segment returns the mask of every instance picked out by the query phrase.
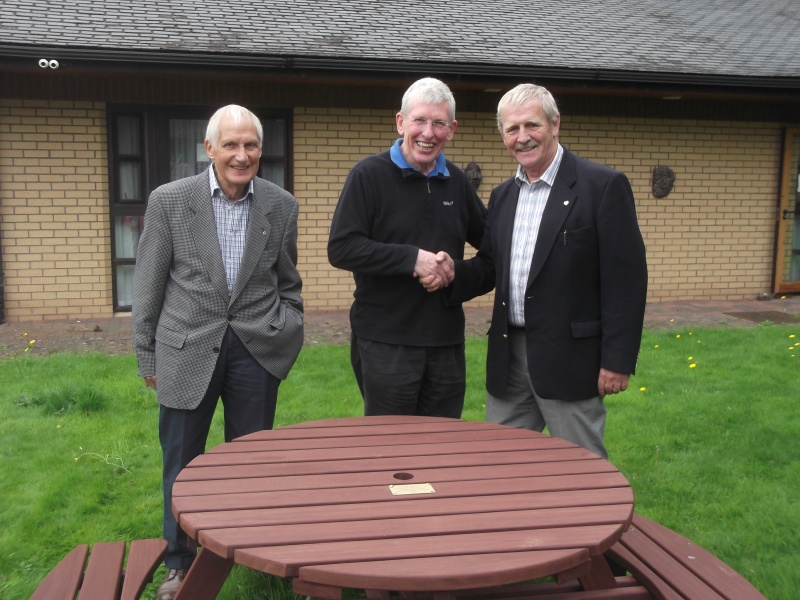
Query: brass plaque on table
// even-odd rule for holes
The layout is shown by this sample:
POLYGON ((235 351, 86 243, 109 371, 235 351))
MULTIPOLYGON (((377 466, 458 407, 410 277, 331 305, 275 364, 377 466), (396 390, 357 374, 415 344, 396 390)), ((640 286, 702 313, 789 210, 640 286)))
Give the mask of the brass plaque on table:
POLYGON ((436 492, 430 483, 421 483, 419 484, 406 484, 388 485, 392 495, 404 495, 427 494, 432 494, 436 492))

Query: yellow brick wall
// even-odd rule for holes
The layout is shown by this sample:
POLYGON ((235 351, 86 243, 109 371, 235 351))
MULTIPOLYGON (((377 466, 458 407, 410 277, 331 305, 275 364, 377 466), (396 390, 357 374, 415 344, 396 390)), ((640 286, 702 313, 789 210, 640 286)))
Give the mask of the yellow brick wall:
MULTIPOLYGON (((755 298, 758 293, 770 291, 773 256, 774 226, 780 159, 781 130, 778 124, 583 117, 566 115, 562 119, 561 142, 580 156, 610 165, 628 174, 634 191, 649 262, 649 301, 755 298), (673 192, 659 200, 652 195, 652 168, 659 165, 668 166, 677 174, 673 192)), ((309 310, 347 308, 352 300, 352 276, 328 266, 325 251, 329 223, 341 188, 350 167, 363 156, 384 150, 397 138, 392 111, 301 109, 295 110, 295 192, 301 204, 301 267, 306 283, 304 295, 309 310)), ((497 133, 493 114, 458 113, 459 125, 453 141, 446 149, 447 157, 463 168, 475 161, 482 167, 483 180, 478 192, 486 204, 492 188, 513 174, 515 168, 497 133)), ((490 296, 472 302, 484 305, 491 300, 490 296)))
POLYGON ((562 139, 579 155, 611 165, 629 175, 634 190, 642 233, 645 239, 650 273, 648 299, 652 302, 679 300, 755 298, 759 293, 771 291, 777 198, 781 148, 781 128, 775 124, 763 123, 717 122, 566 118, 562 139), (677 174, 673 190, 667 198, 657 199, 652 194, 652 168, 658 165, 669 166, 677 174))
MULTIPOLYGON (((627 173, 633 185, 650 268, 649 301, 754 298, 759 292, 770 291, 782 129, 776 124, 563 116, 561 142, 581 156, 610 165, 627 173), (659 164, 674 169, 677 180, 669 197, 657 200, 651 193, 651 170, 659 164)), ((6 321, 95 318, 112 315, 112 297, 105 109, 101 103, 0 100, 0 234, 5 272, 6 321)), ((330 219, 349 168, 363 156, 387 149, 396 137, 393 111, 299 108, 294 111, 294 191, 301 205, 299 249, 305 299, 308 310, 336 310, 350 307, 353 285, 351 273, 331 268, 327 261, 326 248, 330 219)), ((472 161, 481 165, 483 178, 478 194, 487 203, 491 189, 512 174, 515 169, 496 131, 493 114, 459 113, 456 136, 446 150, 448 158, 463 168, 472 161)), ((491 295, 472 302, 487 306, 491 295)))
POLYGON ((63 102, 0 100, 0 237, 5 276, 5 316, 7 321, 22 320, 74 319, 112 316, 109 215, 105 110, 102 104, 87 102, 63 102))

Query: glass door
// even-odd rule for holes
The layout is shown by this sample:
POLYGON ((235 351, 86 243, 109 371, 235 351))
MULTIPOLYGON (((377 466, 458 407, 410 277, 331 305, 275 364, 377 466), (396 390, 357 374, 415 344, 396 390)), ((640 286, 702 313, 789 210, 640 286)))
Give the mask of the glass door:
POLYGON ((780 193, 780 204, 778 218, 778 234, 776 258, 776 293, 800 292, 800 129, 788 129, 786 132, 783 153, 781 188, 780 193))

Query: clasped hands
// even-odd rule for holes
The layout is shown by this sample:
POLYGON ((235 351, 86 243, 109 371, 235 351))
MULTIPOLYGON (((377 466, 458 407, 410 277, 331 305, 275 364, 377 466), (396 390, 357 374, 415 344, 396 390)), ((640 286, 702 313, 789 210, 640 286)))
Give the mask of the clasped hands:
POLYGON ((418 255, 414 271, 414 275, 428 292, 434 292, 448 286, 453 280, 455 275, 454 266, 454 262, 447 252, 442 251, 435 253, 420 249, 418 255))

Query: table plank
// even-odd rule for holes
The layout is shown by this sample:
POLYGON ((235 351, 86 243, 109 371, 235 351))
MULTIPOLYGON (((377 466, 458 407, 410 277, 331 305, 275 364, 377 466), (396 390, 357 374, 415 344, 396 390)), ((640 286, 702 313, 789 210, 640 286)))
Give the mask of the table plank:
POLYGON ((263 464, 227 465, 205 467, 192 464, 182 470, 177 477, 178 481, 200 480, 297 475, 319 475, 329 473, 376 471, 392 471, 396 472, 434 468, 517 464, 549 462, 567 462, 571 460, 603 460, 586 450, 576 447, 559 449, 505 452, 485 452, 456 455, 406 456, 383 458, 369 458, 334 461, 291 462, 263 464))
POLYGON ((471 534, 460 534, 425 537, 396 538, 381 540, 364 540, 250 548, 236 550, 234 555, 237 563, 280 577, 296 577, 303 565, 322 565, 379 560, 389 560, 449 555, 456 548, 476 554, 525 551, 534 548, 545 550, 568 549, 594 545, 600 540, 610 539, 617 534, 617 525, 577 527, 527 530, 529 529, 471 534))
MULTIPOLYGON (((461 455, 466 456, 485 453, 524 452, 560 449, 572 449, 567 442, 557 443, 546 443, 541 439, 521 438, 515 439, 498 439, 424 443, 403 439, 403 443, 387 444, 385 438, 382 445, 369 446, 370 458, 421 457, 438 457, 450 455, 461 455)), ((284 464, 336 462, 364 459, 365 448, 352 443, 349 447, 331 448, 276 449, 264 451, 213 453, 202 454, 192 461, 188 468, 216 466, 263 464, 277 463, 284 464)))
MULTIPOLYGON (((320 504, 313 506, 266 507, 240 510, 232 510, 224 503, 208 506, 204 511, 191 512, 178 498, 173 504, 181 514, 181 528, 193 538, 197 538, 199 532, 205 529, 218 529, 228 527, 249 527, 301 523, 344 523, 361 520, 367 512, 371 519, 381 519, 460 514, 481 513, 489 509, 493 512, 588 506, 603 504, 631 504, 634 496, 629 488, 617 487, 546 493, 534 492, 485 496, 446 496, 434 498, 426 496, 392 496, 384 490, 367 489, 388 496, 375 503, 363 496, 353 498, 353 502, 338 504, 324 504, 324 496, 315 498, 320 504)), ((237 495, 223 497, 237 501, 241 499, 237 495)), ((210 500, 221 500, 222 496, 209 496, 210 500)), ((443 487, 437 484, 437 496, 443 487)))
POLYGON ((405 591, 422 590, 430 591, 467 589, 524 581, 567 570, 589 560, 589 552, 584 549, 567 549, 569 550, 536 551, 449 556, 418 559, 401 559, 393 561, 376 561, 330 565, 301 567, 299 574, 301 579, 309 582, 344 587, 405 591))
POLYGON ((442 515, 438 516, 390 519, 368 519, 348 522, 345 527, 341 522, 244 527, 229 527, 222 529, 208 529, 200 531, 197 538, 201 544, 221 556, 233 557, 234 550, 248 547, 372 539, 379 531, 382 538, 397 538, 417 536, 431 536, 455 533, 473 533, 495 531, 611 524, 619 524, 620 530, 630 522, 633 506, 625 504, 604 506, 560 508, 506 512, 487 512, 464 515, 442 515))
MULTIPOLYGON (((364 471, 355 473, 270 476, 256 476, 251 467, 233 467, 226 469, 215 469, 210 475, 214 479, 179 479, 173 487, 173 496, 188 496, 268 491, 346 488, 353 487, 355 475, 359 485, 387 485, 397 483, 393 471, 364 471)), ((618 470, 609 463, 596 456, 583 460, 543 463, 525 463, 499 466, 495 465, 414 469, 414 481, 422 482, 481 481, 489 482, 507 477, 507 468, 513 468, 513 476, 519 479, 536 478, 541 485, 547 485, 550 477, 557 477, 561 475, 587 475, 603 473, 619 475, 618 470)))
MULTIPOLYGON (((508 439, 531 439, 529 433, 522 429, 505 432, 496 428, 473 430, 453 430, 441 432, 424 432, 392 434, 377 436, 306 437, 285 439, 261 438, 250 440, 239 438, 233 443, 226 444, 207 450, 210 454, 300 449, 325 448, 358 447, 365 448, 373 446, 393 445, 397 443, 445 443, 461 441, 508 439)), ((558 438, 553 438, 552 447, 565 447, 567 444, 557 442, 558 438)))

